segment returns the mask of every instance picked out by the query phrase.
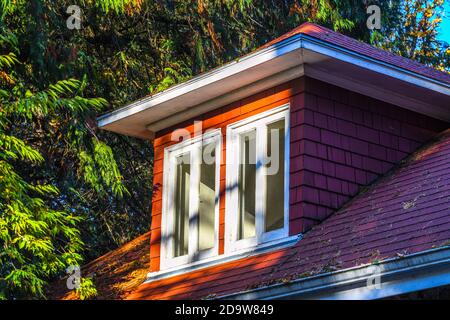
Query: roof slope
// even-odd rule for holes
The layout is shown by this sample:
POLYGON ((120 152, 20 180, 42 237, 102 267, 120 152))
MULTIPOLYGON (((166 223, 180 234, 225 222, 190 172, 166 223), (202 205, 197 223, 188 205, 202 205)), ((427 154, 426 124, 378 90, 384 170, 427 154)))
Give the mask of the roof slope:
POLYGON ((256 50, 260 50, 275 44, 298 34, 303 34, 329 43, 360 54, 404 69, 430 78, 450 84, 450 74, 432 68, 413 60, 397 55, 385 50, 378 48, 331 30, 322 26, 313 23, 307 22, 271 41, 256 50))
POLYGON ((133 293, 126 298, 131 299, 191 299, 210 298, 316 274, 353 267, 379 260, 422 251, 449 244, 450 236, 450 129, 443 133, 434 141, 412 155, 398 167, 369 187, 330 217, 315 227, 293 246, 272 252, 249 257, 180 275, 143 284, 133 293))

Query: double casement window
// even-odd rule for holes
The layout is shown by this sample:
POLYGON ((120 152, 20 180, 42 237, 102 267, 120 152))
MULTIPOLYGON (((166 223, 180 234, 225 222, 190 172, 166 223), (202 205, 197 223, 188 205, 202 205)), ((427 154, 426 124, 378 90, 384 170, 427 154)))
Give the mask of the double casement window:
POLYGON ((187 140, 165 149, 163 203, 162 239, 161 268, 165 269, 218 255, 219 192, 221 135, 220 130, 216 130, 200 136, 187 140))
POLYGON ((229 253, 246 249, 287 237, 289 229, 288 222, 288 194, 289 186, 288 182, 289 166, 289 107, 286 105, 254 116, 228 126, 227 131, 227 191, 225 221, 226 234, 225 251, 229 253))
MULTIPOLYGON (((284 241, 288 237, 289 139, 289 106, 285 105, 256 115, 227 126, 226 155, 226 178, 225 203, 225 254, 229 255, 284 241)), ((165 149, 164 160, 163 203, 161 249, 161 269, 169 269, 205 259, 210 260, 219 253, 218 243, 219 231, 219 193, 221 146, 221 129, 213 131, 176 144, 165 149)))

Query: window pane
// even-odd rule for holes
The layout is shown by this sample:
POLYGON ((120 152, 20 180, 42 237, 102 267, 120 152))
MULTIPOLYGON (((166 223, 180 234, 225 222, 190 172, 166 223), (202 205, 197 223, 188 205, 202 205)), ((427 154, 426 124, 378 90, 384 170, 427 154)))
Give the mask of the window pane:
POLYGON ((174 257, 182 256, 188 254, 188 241, 189 219, 189 203, 190 175, 189 152, 176 158, 176 175, 175 198, 174 237, 174 257))
POLYGON ((215 144, 210 144, 202 148, 203 162, 202 160, 200 167, 200 177, 199 200, 199 228, 198 237, 199 250, 209 249, 214 247, 215 233, 214 227, 215 211, 215 185, 216 175, 215 152, 215 144))
POLYGON ((285 147, 284 143, 285 133, 285 124, 283 119, 274 123, 268 125, 267 130, 267 154, 270 160, 270 162, 266 164, 266 183, 267 191, 266 204, 265 227, 266 232, 278 229, 283 228, 284 224, 284 157, 285 147))
POLYGON ((243 239, 255 236, 255 193, 256 171, 256 131, 254 130, 250 132, 240 135, 240 152, 239 175, 239 216, 238 239, 243 239))

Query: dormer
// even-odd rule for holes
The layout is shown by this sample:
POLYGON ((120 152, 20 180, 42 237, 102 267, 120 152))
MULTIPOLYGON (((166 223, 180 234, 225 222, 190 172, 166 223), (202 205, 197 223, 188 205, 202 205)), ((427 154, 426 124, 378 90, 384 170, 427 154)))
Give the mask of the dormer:
POLYGON ((99 126, 103 129, 152 141, 154 148, 154 195, 152 203, 150 281, 290 246, 298 242, 302 235, 340 208, 363 188, 385 173, 425 142, 450 125, 450 76, 401 57, 393 55, 311 23, 306 23, 248 55, 154 95, 147 97, 99 118, 99 126))

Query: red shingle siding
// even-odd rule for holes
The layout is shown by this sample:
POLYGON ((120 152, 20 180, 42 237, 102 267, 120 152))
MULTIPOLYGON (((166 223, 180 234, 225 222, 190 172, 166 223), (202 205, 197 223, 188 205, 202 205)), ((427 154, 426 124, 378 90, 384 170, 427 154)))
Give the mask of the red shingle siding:
POLYGON ((291 108, 291 190, 290 195, 291 227, 293 231, 304 231, 325 218, 356 194, 360 187, 365 186, 384 173, 426 141, 447 127, 445 123, 329 84, 308 77, 305 82, 305 91, 297 97, 291 108))

